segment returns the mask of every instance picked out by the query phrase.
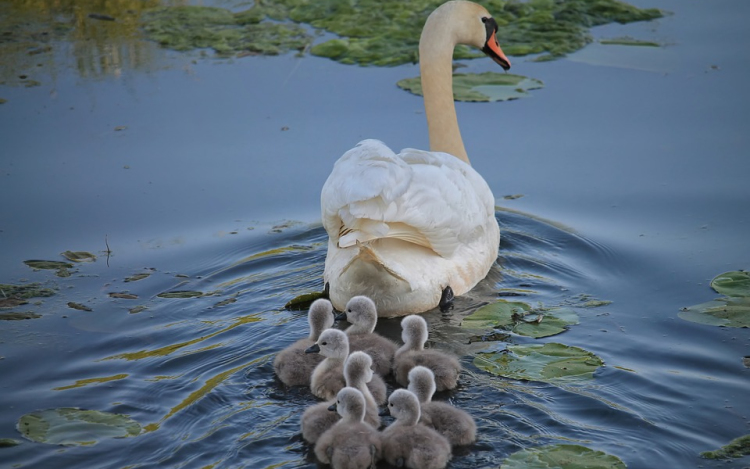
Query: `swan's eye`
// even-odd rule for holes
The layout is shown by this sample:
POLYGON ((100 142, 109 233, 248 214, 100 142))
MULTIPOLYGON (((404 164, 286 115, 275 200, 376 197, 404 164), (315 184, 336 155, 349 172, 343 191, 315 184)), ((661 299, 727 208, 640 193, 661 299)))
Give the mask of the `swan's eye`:
POLYGON ((325 345, 323 346, 327 345, 327 342, 322 342, 321 345, 325 345))
POLYGON ((488 19, 487 17, 482 17, 481 19, 483 23, 486 23, 488 19))

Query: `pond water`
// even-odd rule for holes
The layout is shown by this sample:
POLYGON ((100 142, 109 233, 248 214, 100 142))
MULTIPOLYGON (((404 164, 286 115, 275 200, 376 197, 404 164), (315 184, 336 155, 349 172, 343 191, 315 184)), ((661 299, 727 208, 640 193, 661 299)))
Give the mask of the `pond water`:
MULTIPOLYGON (((0 190, 0 283, 40 282, 58 293, 12 309, 42 317, 0 323, 0 438, 18 439, 19 445, 0 449, 4 467, 128 468, 147 467, 315 467, 314 456, 299 434, 299 416, 316 399, 304 389, 287 389, 274 377, 273 354, 308 332, 305 312, 283 308, 296 295, 321 290, 326 235, 319 222, 319 192, 336 158, 363 138, 379 138, 393 148, 428 146, 421 99, 395 87, 397 80, 418 75, 417 67, 360 68, 310 56, 251 57, 222 61, 168 51, 144 41, 120 62, 74 60, 73 46, 55 49, 56 68, 22 69, 41 86, 0 86, 0 190), (16 429, 19 418, 37 410, 74 407, 128 415, 144 429, 136 438, 104 438, 95 444, 60 446, 26 441, 16 429), (59 260, 64 250, 93 252, 96 262, 75 264, 70 277, 58 278, 53 270, 33 271, 22 262, 31 259, 59 260), (195 290, 204 294, 195 298, 160 298, 158 293, 195 290), (130 293, 138 298, 114 298, 110 293, 130 293), (69 301, 92 311, 69 308, 69 301)), ((532 97, 504 103, 457 103, 459 118, 470 158, 495 193, 502 236, 498 262, 485 280, 447 312, 429 311, 430 345, 457 353, 465 367, 458 390, 440 397, 471 413, 478 422, 478 443, 455 453, 450 468, 499 467, 512 452, 549 443, 576 443, 620 457, 629 468, 742 468, 750 466, 749 457, 722 462, 698 457, 750 432, 750 372, 742 360, 750 354, 750 330, 700 325, 678 318, 679 309, 716 298, 708 283, 721 272, 750 268, 750 95, 745 90, 750 64, 750 4, 739 0, 699 1, 639 0, 633 4, 673 12, 658 21, 594 28, 595 39, 629 36, 666 44, 658 48, 592 44, 562 60, 541 63, 515 58, 512 71, 546 82, 532 97), (512 380, 486 374, 471 363, 476 352, 532 342, 558 342, 595 352, 606 363, 589 382, 567 385, 512 380), (513 335, 502 341, 473 343, 460 322, 480 306, 518 289, 526 292, 518 300, 537 305, 574 304, 581 320, 562 335, 537 340, 513 335), (588 297, 611 302, 596 308, 580 307, 588 297)), ((399 320, 383 320, 377 331, 399 341, 399 320)), ((468 71, 496 70, 491 60, 467 61, 468 71)))

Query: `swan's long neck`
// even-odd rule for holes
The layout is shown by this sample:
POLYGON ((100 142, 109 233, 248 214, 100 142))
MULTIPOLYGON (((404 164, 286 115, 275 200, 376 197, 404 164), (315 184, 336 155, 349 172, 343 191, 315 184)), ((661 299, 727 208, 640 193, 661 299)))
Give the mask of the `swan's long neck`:
POLYGON ((457 25, 451 21, 453 8, 439 8, 428 17, 421 35, 419 49, 421 79, 430 143, 430 150, 449 153, 468 163, 469 161, 459 129, 453 96, 452 81, 452 60, 454 48, 458 42, 456 31, 457 25))

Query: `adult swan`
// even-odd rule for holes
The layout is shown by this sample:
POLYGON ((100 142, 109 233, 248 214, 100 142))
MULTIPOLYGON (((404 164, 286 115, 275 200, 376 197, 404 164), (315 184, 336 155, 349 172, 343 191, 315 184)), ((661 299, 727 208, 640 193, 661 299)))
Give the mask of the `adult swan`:
POLYGON ((321 199, 323 224, 329 236, 324 276, 332 303, 338 310, 343 310, 348 300, 357 295, 366 295, 374 299, 381 317, 401 316, 426 311, 468 291, 484 278, 497 257, 500 235, 494 212, 494 196, 484 179, 471 167, 460 135, 452 93, 452 56, 456 44, 467 44, 481 49, 506 71, 511 64, 496 42, 497 24, 484 7, 468 1, 449 1, 438 8, 427 18, 419 43, 420 69, 431 151, 404 149, 398 155, 378 140, 364 140, 343 155, 336 163, 322 190, 321 199))

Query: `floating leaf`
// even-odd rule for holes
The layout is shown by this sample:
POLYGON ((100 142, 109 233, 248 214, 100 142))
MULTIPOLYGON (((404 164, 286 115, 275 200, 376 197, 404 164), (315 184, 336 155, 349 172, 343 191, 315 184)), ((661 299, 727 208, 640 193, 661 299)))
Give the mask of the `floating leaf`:
POLYGON ((22 320, 33 319, 42 317, 42 315, 36 313, 30 312, 10 312, 8 313, 0 313, 0 320, 22 320))
POLYGON ((110 292, 108 295, 113 298, 122 299, 127 299, 129 300, 138 299, 138 295, 122 292, 110 292))
POLYGON ((171 291, 169 292, 164 292, 157 295, 158 297, 163 298, 176 298, 180 299, 200 297, 205 295, 199 291, 171 291))
POLYGON ((19 298, 0 298, 0 308, 11 308, 29 303, 27 300, 19 298))
POLYGON ((727 272, 718 276, 711 281, 711 287, 716 291, 721 294, 732 297, 750 297, 750 272, 744 271, 733 271, 731 272, 727 272))
POLYGON ((91 312, 92 310, 91 308, 82 304, 73 302, 69 302, 68 301, 67 306, 73 309, 91 312))
POLYGON ((474 365, 481 369, 496 375, 514 379, 541 381, 547 382, 559 380, 583 380, 593 378, 593 374, 599 367, 604 365, 603 361, 592 353, 583 349, 556 343, 517 345, 508 345, 507 350, 487 353, 479 353, 474 360, 474 365))
POLYGON ((141 274, 136 274, 126 278, 124 282, 128 283, 129 282, 133 282, 141 280, 147 278, 152 274, 148 273, 139 273, 141 274))
POLYGON ((10 297, 27 299, 37 297, 49 297, 55 295, 55 290, 48 288, 43 288, 38 282, 24 285, 0 284, 0 296, 5 297, 10 297))
POLYGON ((581 306, 587 308, 594 308, 608 305, 612 303, 611 301, 601 300, 590 300, 581 305, 581 306))
POLYGON ((142 305, 140 305, 130 309, 129 312, 131 314, 137 314, 147 309, 148 308, 142 305))
POLYGON ((750 435, 745 435, 731 441, 728 445, 724 446, 717 450, 700 453, 701 457, 709 459, 730 459, 739 458, 750 455, 750 435))
POLYGON ((236 302, 237 301, 236 297, 232 297, 225 300, 219 302, 213 305, 215 306, 212 307, 222 307, 236 302))
POLYGON ((137 422, 122 414, 115 414, 91 410, 83 410, 76 408, 59 408, 33 412, 20 417, 17 426, 18 431, 25 437, 35 442, 60 445, 91 445, 104 438, 121 438, 135 436, 141 433, 141 427, 137 422))
POLYGON ((493 327, 513 332, 520 335, 537 338, 552 336, 565 331, 569 325, 578 324, 578 315, 570 308, 558 308, 546 310, 540 315, 534 315, 529 305, 521 302, 512 302, 504 300, 500 300, 484 306, 465 318, 461 323, 462 327, 478 329, 493 327))
POLYGON ((743 328, 750 327, 750 297, 722 297, 708 302, 682 309, 678 316, 683 319, 689 321, 707 325, 743 328))
POLYGON ((652 47, 660 47, 661 44, 651 41, 640 40, 630 37, 626 36, 624 37, 620 37, 604 39, 600 39, 599 43, 606 45, 624 45, 629 46, 652 47))
MULTIPOLYGON (((505 101, 529 96, 527 91, 542 88, 544 83, 535 79, 513 74, 490 72, 476 74, 453 74, 453 82, 454 100, 459 101, 469 101, 473 102, 482 101, 505 101)), ((401 88, 421 96, 422 94, 421 77, 399 80, 397 84, 401 88)))
POLYGON ((5 447, 11 447, 16 446, 20 444, 20 441, 14 439, 6 438, 0 438, 0 448, 5 447))
POLYGON ((327 292, 312 292, 300 295, 292 299, 285 304, 283 308, 290 310, 304 310, 309 308, 309 307, 315 300, 323 298, 328 298, 327 292))
POLYGON ((609 454, 578 445, 559 444, 525 449, 512 454, 501 464, 501 469, 625 469, 626 465, 618 458, 609 454))
POLYGON ((88 252, 80 251, 75 252, 71 251, 66 251, 60 254, 67 259, 74 262, 92 262, 96 260, 96 256, 93 254, 88 252))
POLYGON ((23 263, 34 269, 52 270, 72 268, 74 265, 66 262, 58 261, 36 260, 28 260, 23 263))

